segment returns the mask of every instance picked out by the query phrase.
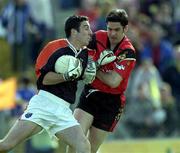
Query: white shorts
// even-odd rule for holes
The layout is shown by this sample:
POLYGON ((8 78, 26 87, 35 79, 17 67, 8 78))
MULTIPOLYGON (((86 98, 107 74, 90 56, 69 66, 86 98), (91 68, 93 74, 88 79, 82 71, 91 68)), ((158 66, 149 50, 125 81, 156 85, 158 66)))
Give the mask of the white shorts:
POLYGON ((65 129, 71 127, 78 125, 80 125, 74 117, 70 108, 70 103, 69 103, 58 97, 48 92, 41 90, 40 90, 38 94, 39 95, 36 95, 31 99, 27 108, 22 115, 20 119, 22 120, 26 120, 31 121, 39 125, 43 128, 49 133, 52 138, 53 135, 54 137, 56 133, 65 129))

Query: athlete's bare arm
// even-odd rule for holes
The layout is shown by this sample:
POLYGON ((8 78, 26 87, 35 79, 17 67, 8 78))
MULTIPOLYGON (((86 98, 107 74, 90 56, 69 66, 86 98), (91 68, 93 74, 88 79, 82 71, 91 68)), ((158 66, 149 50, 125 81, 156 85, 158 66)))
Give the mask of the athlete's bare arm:
POLYGON ((63 74, 59 74, 54 72, 48 72, 45 76, 43 80, 43 84, 46 85, 51 85, 61 83, 65 81, 63 77, 63 74))
POLYGON ((118 72, 113 71, 107 72, 103 72, 100 70, 98 70, 97 73, 96 77, 104 83, 111 87, 111 88, 115 88, 119 86, 119 85, 123 79, 120 75, 121 74, 116 73, 118 72))

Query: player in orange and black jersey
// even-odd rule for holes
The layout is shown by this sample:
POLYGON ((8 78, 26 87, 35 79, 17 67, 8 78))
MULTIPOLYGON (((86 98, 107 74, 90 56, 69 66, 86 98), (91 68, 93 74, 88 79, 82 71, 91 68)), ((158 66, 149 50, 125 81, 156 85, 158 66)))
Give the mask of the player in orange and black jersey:
MULTIPOLYGON (((95 60, 96 60, 102 51, 106 49, 112 50, 116 56, 116 60, 109 64, 99 67, 101 68, 97 71, 96 78, 91 85, 86 85, 81 95, 79 104, 78 105, 74 112, 74 116, 79 122, 85 134, 88 134, 88 137, 91 144, 91 153, 96 153, 98 149, 103 142, 108 133, 113 131, 113 130, 120 118, 123 109, 125 104, 125 98, 124 93, 127 87, 129 77, 135 65, 136 61, 136 55, 135 50, 133 46, 130 41, 125 34, 128 29, 128 16, 124 9, 115 9, 110 12, 107 16, 106 20, 107 26, 107 31, 98 31, 93 35, 92 40, 88 46, 90 49, 95 49, 97 53, 95 60)), ((74 151, 70 150, 69 153, 74 151)))
POLYGON ((39 91, 38 94, 32 97, 27 108, 20 118, 14 125, 8 133, 0 142, 0 153, 4 153, 9 151, 22 141, 39 132, 43 129, 47 130, 49 134, 63 140, 70 145, 75 149, 77 153, 90 153, 90 145, 88 140, 85 136, 78 122, 74 117, 70 108, 70 104, 74 102, 75 97, 77 80, 79 80, 85 73, 88 69, 88 57, 87 50, 83 47, 88 45, 92 34, 89 23, 88 18, 83 16, 71 16, 66 20, 65 27, 65 31, 67 39, 61 39, 53 41, 47 44, 38 57, 36 65, 36 73, 38 78, 37 82, 37 86, 39 91), (63 55, 70 55, 76 57, 75 59, 78 65, 71 65, 72 69, 67 71, 66 73, 60 74, 55 71, 55 64, 58 58, 63 55))

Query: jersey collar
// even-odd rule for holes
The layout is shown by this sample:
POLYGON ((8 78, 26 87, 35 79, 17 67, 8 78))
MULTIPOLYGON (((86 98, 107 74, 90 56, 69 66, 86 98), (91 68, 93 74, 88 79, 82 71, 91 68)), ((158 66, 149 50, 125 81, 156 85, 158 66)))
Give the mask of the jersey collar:
POLYGON ((70 43, 68 39, 66 39, 68 43, 70 48, 72 49, 75 54, 78 54, 79 51, 80 53, 82 49, 78 50, 70 43))

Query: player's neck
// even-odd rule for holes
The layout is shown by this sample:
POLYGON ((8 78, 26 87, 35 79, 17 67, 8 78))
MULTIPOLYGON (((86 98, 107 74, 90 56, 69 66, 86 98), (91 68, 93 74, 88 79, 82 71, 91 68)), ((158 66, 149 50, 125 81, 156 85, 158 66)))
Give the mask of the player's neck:
POLYGON ((110 40, 110 49, 113 50, 122 40, 125 36, 124 34, 123 34, 118 41, 114 42, 111 42, 110 40))
POLYGON ((82 47, 77 41, 70 39, 68 39, 68 40, 73 47, 78 51, 82 49, 83 45, 82 47))

